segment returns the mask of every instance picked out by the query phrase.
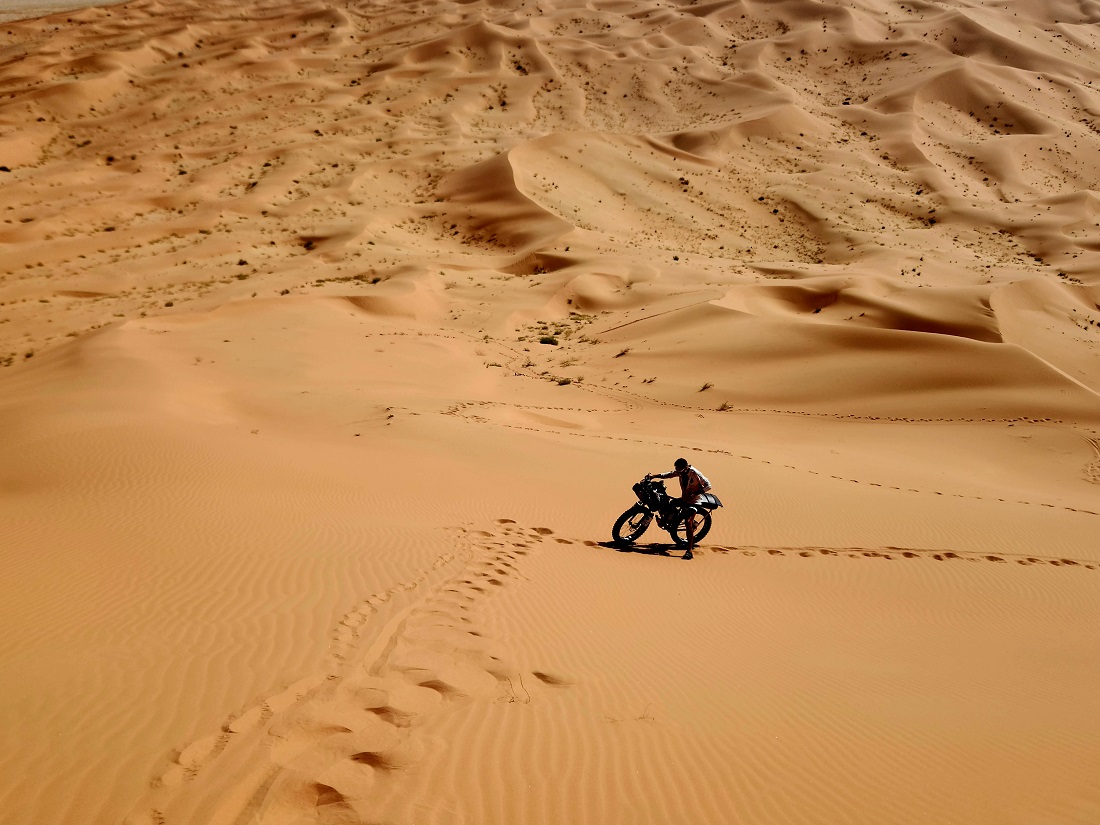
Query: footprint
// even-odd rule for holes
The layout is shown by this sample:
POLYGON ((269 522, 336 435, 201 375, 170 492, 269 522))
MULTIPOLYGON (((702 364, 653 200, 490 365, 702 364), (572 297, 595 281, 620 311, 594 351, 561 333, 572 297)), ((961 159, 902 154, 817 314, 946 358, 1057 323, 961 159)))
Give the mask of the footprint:
POLYGON ((571 685, 572 681, 560 675, 554 674, 544 671, 532 671, 532 675, 541 682, 548 685, 561 687, 571 685))
POLYGON ((312 791, 316 794, 315 808, 321 808, 331 806, 337 806, 343 809, 346 809, 348 813, 354 813, 345 796, 334 788, 328 785, 320 783, 313 783, 312 791))
POLYGON ((411 725, 414 715, 409 712, 400 710, 388 705, 385 705, 377 707, 367 708, 367 712, 373 714, 383 721, 395 727, 407 727, 411 725))
POLYGON ((451 699, 464 698, 468 695, 456 687, 445 682, 439 679, 430 679, 419 683, 419 686, 433 690, 445 699, 451 699))
POLYGON ((366 751, 355 754, 349 758, 353 761, 379 770, 388 771, 397 770, 400 766, 393 760, 382 753, 369 751, 366 751))

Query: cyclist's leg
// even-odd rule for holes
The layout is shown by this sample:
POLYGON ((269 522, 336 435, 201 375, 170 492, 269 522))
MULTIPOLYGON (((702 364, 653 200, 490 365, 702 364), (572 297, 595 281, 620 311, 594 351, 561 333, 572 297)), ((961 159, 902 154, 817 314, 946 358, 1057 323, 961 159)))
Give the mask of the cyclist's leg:
POLYGON ((694 529, 695 525, 694 518, 698 511, 694 505, 698 497, 696 496, 685 496, 683 500, 685 505, 683 510, 686 521, 686 527, 688 542, 688 548, 684 555, 685 560, 693 558, 694 540, 694 529))

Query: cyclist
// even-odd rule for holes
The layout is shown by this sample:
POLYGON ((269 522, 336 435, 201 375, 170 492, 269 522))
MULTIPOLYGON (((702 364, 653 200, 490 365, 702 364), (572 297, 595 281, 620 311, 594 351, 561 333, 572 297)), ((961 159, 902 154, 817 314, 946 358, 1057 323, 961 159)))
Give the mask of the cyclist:
POLYGON ((689 464, 685 458, 678 458, 674 463, 674 470, 666 473, 648 473, 645 478, 669 479, 675 477, 679 480, 682 494, 679 502, 682 507, 687 529, 688 539, 688 549, 682 558, 689 560, 693 558, 694 534, 694 516, 697 512, 694 507, 700 496, 711 489, 711 485, 708 479, 698 470, 689 464))

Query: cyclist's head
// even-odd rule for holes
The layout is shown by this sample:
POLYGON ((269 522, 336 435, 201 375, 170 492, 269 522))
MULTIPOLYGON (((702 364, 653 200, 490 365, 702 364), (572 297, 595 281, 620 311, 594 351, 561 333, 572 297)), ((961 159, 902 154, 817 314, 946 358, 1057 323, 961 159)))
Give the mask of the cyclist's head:
POLYGON ((676 470, 681 471, 685 470, 688 466, 688 461, 684 458, 679 458, 675 461, 674 466, 676 470))

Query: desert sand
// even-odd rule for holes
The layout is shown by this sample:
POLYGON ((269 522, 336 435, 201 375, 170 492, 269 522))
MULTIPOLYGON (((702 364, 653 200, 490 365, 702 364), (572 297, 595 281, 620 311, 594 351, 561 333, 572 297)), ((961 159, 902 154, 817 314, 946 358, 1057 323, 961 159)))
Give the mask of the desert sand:
POLYGON ((141 1, 26 18, 56 8, 5 6, 0 52, 0 821, 14 825, 191 825, 406 824, 1095 825, 1100 821, 1100 184, 1100 1, 523 0, 141 1), (725 505, 690 562, 655 525, 631 549, 610 543, 612 521, 635 501, 630 485, 682 455, 709 476, 725 505))

